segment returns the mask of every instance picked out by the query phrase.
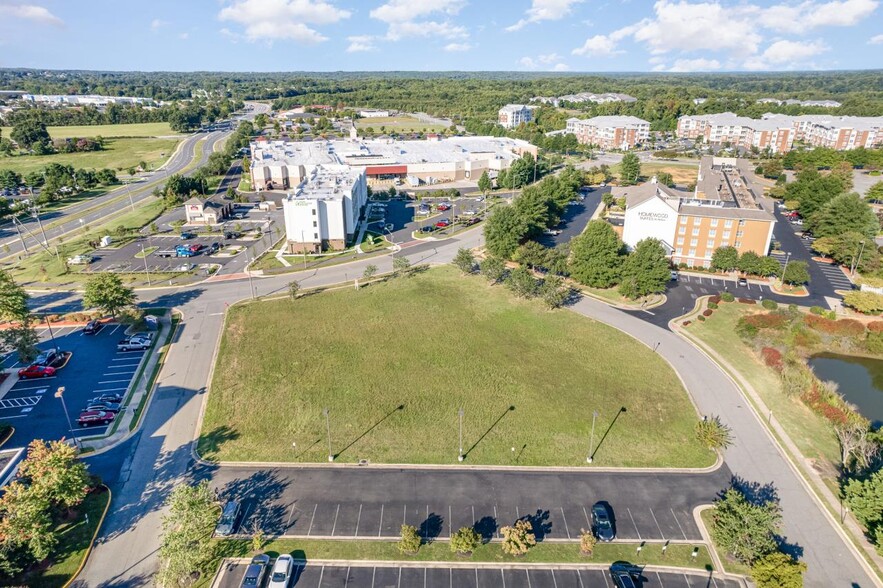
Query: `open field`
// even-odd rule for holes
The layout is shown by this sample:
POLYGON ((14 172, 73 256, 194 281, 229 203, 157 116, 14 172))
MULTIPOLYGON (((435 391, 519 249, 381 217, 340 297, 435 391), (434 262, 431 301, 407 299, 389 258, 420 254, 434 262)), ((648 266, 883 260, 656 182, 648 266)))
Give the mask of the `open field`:
POLYGON ((158 167, 172 154, 178 141, 174 139, 135 138, 106 139, 104 150, 91 152, 36 156, 32 155, 9 157, 0 157, 0 170, 11 169, 23 175, 35 171, 40 171, 51 163, 74 166, 74 168, 95 169, 109 168, 117 170, 136 166, 142 161, 146 161, 152 170, 158 167))
MULTIPOLYGON (((104 138, 123 137, 133 138, 166 136, 179 134, 171 130, 169 123, 162 122, 143 123, 108 125, 56 126, 48 126, 47 130, 53 139, 58 139, 75 137, 80 138, 103 136, 104 138)), ((0 127, 4 137, 9 137, 12 130, 12 127, 0 127)))
POLYGON ((823 462, 816 467, 830 473, 834 464, 839 463, 839 447, 832 429, 825 419, 815 414, 798 399, 789 397, 784 393, 779 376, 770 368, 766 367, 734 331, 739 317, 752 313, 748 307, 734 303, 723 303, 708 320, 691 324, 686 331, 716 351, 748 380, 768 407, 772 409, 776 418, 805 457, 809 460, 823 462))
POLYGON ((693 430, 697 415, 673 370, 652 351, 618 331, 565 310, 549 311, 538 301, 517 300, 502 286, 491 287, 481 277, 463 277, 450 266, 363 287, 231 307, 211 385, 199 450, 209 460, 326 462, 328 449, 323 408, 329 407, 332 449, 338 461, 353 462, 361 458, 388 463, 458 463, 458 408, 464 408, 463 447, 467 464, 586 465, 593 410, 599 410, 595 439, 595 465, 609 466, 703 467, 713 464, 715 456, 695 441, 693 430))
MULTIPOLYGON (((658 162, 654 161, 641 163, 641 175, 649 179, 654 175, 661 172, 667 172, 671 174, 676 184, 685 185, 697 182, 698 161, 694 164, 679 162, 658 162)), ((620 172, 620 164, 613 164, 611 168, 612 173, 618 177, 620 172)))
POLYGON ((370 127, 377 133, 381 132, 381 126, 385 131, 410 132, 438 132, 443 131, 446 127, 442 125, 432 124, 423 122, 415 118, 406 117, 377 117, 361 118, 356 120, 356 128, 363 129, 370 127))

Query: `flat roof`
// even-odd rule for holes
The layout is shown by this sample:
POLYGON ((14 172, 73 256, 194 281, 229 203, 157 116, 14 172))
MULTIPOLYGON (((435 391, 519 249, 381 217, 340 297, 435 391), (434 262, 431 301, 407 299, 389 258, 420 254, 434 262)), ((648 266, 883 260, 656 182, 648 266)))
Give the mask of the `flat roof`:
POLYGON ((351 195, 354 184, 360 181, 360 177, 365 173, 364 169, 351 167, 344 165, 330 165, 326 166, 317 166, 295 190, 286 197, 287 200, 339 200, 351 195))

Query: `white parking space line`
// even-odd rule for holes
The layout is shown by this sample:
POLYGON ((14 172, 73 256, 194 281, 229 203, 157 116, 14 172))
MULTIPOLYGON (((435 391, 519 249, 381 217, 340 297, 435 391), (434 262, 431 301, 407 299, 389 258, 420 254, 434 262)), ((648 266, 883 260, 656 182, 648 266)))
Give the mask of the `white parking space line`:
POLYGON ((568 527, 566 519, 564 512, 563 507, 559 507, 561 511, 562 517, 565 527, 566 533, 569 540, 571 537, 568 527))
POLYGON ((354 534, 354 537, 357 537, 358 535, 359 526, 361 517, 362 509, 362 504, 360 504, 358 516, 354 534))
POLYGON ((591 527, 591 523, 586 510, 584 506, 583 509, 584 514, 587 524, 590 528, 591 527))
POLYGON ((648 509, 650 510, 651 515, 653 518, 661 537, 664 539, 666 538, 664 533, 659 525, 659 524, 652 509, 653 508, 648 509))
MULTIPOLYGON (((124 357, 112 359, 112 361, 131 361, 136 358, 131 357, 133 356, 127 356, 129 357, 124 357)), ((136 365, 138 364, 133 364, 136 365)))
POLYGON ((117 383, 128 382, 131 380, 129 379, 122 379, 120 380, 100 381, 99 380, 98 384, 110 384, 117 383))
POLYGON ((93 390, 92 393, 99 393, 114 392, 123 391, 129 389, 126 387, 117 387, 119 388, 103 389, 93 390))
POLYGON ((114 329, 109 332, 108 335, 112 335, 114 333, 119 329, 121 325, 119 324, 117 324, 114 328, 114 329))
POLYGON ((312 528, 314 519, 318 505, 317 503, 314 507, 314 510, 311 519, 307 534, 309 537, 312 528))
POLYGON ((383 516, 384 504, 381 504, 380 522, 379 527, 378 533, 378 537, 380 537, 382 532, 382 526, 383 516))
POLYGON ((584 585, 581 576, 581 570, 577 569, 577 577, 579 584, 580 588, 584 588, 584 585))
POLYGON ((635 529, 639 540, 642 540, 640 533, 635 523, 632 515, 629 508, 627 506, 627 511, 635 529))
POLYGON ((30 387, 24 388, 14 387, 10 390, 12 391, 13 390, 17 392, 24 391, 38 390, 42 390, 44 392, 49 389, 44 386, 36 386, 34 387, 30 387))
POLYGON ((290 526, 290 522, 295 508, 295 504, 292 504, 290 510, 288 518, 286 522, 286 529, 290 526))
POLYGON ((687 537, 685 533, 683 528, 680 523, 677 516, 673 510, 673 508, 670 508, 670 512, 671 512, 676 523, 684 538, 684 540, 687 540, 687 537))

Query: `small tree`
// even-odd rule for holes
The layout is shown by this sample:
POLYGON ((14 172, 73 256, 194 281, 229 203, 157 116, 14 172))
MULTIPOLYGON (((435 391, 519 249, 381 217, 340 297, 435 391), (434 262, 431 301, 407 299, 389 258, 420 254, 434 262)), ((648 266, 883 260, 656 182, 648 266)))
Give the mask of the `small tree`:
POLYGON ((711 533, 716 543, 739 561, 748 565, 752 565, 764 556, 776 551, 777 547, 776 537, 781 525, 781 512, 777 502, 770 500, 760 503, 750 502, 742 492, 735 488, 728 488, 715 504, 712 518, 711 533))
POLYGON ((638 242, 634 250, 624 261, 621 272, 621 282, 619 290, 622 295, 632 299, 658 292, 664 292, 670 277, 670 270, 669 261, 662 243, 654 238, 649 238, 638 242))
POLYGON ((537 294, 547 305, 551 309, 560 308, 566 301, 569 294, 568 289, 563 287, 563 278, 553 275, 547 275, 542 281, 537 290, 537 294))
POLYGON ((124 285, 120 277, 116 274, 107 272, 96 275, 87 281, 83 298, 83 305, 88 308, 97 308, 114 316, 124 307, 132 305, 135 301, 135 295, 132 289, 124 285))
POLYGON ((730 427, 722 423, 717 415, 712 417, 701 420, 696 424, 695 431, 697 439, 712 450, 722 450, 732 446, 732 433, 730 427))
POLYGON ((169 510, 163 518, 163 532, 159 549, 159 567, 156 577, 157 584, 165 588, 169 588, 192 585, 194 579, 193 574, 203 569, 212 558, 214 553, 214 545, 210 539, 218 516, 218 505, 207 481, 203 481, 196 485, 181 484, 174 487, 168 500, 169 510))
POLYGON ((623 186, 627 186, 636 184, 641 174, 641 167, 639 157, 633 153, 628 153, 623 156, 620 166, 620 180, 623 186))
POLYGON ((460 247, 452 263, 465 274, 470 274, 474 271, 475 265, 475 260, 471 250, 460 247))
POLYGON ((807 263, 803 261, 791 261, 788 265, 784 273, 783 278, 784 282, 794 285, 798 285, 808 283, 810 279, 807 263))
POLYGON ((486 169, 481 176, 478 181, 477 186, 485 197, 492 188, 492 182, 486 169))
POLYGON ((739 267, 739 254, 737 249, 732 246, 723 246, 716 249, 712 255, 711 266, 716 269, 724 271, 730 271, 739 267))
POLYGON ((377 266, 372 264, 368 264, 370 265, 366 266, 363 272, 363 277, 367 280, 374 276, 378 270, 377 266))
POLYGON ((418 552, 421 545, 421 539, 415 526, 404 524, 401 527, 401 537, 398 546, 399 551, 406 554, 415 554, 418 552))
POLYGON ((471 527, 462 527, 450 537, 450 550, 459 554, 471 554, 481 543, 481 536, 471 527))
POLYGON ((407 257, 402 256, 398 256, 393 259, 393 269, 395 276, 406 275, 411 268, 411 264, 407 257))
POLYGON ((536 295, 538 286, 536 280, 528 269, 522 266, 510 272, 506 280, 506 284, 518 297, 530 298, 536 295))
POLYGON ((251 538, 251 545, 252 551, 257 552, 261 550, 266 543, 266 537, 264 531, 261 529, 259 521, 255 521, 253 524, 251 538))
POLYGON ((751 568, 751 577, 758 588, 804 588, 803 575, 807 568, 806 563, 796 561, 788 554, 777 551, 760 558, 751 568))
POLYGON ((499 258, 491 256, 483 260, 480 264, 480 272, 493 284, 499 283, 504 278, 506 270, 505 263, 499 258))
POLYGON ((77 458, 78 449, 63 441, 53 441, 33 440, 28 447, 27 458, 21 462, 18 473, 19 478, 28 482, 31 490, 52 504, 68 509, 80 504, 90 489, 90 480, 85 463, 77 458))
POLYGON ((298 296, 299 292, 301 288, 300 284, 296 281, 291 281, 288 286, 289 295, 292 300, 295 300, 298 296))
POLYGON ((591 556, 597 542, 597 539, 593 533, 589 530, 581 529, 579 539, 580 537, 580 553, 587 556, 591 556))
POLYGON ((29 320, 24 323, 0 331, 0 339, 5 347, 16 352, 22 364, 28 364, 35 359, 39 352, 37 346, 39 339, 35 329, 31 325, 29 320))
POLYGON ((523 518, 515 522, 514 526, 506 526, 501 528, 500 532, 503 537, 502 546, 502 550, 507 554, 517 556, 526 554, 528 550, 536 544, 536 540, 531 523, 523 518))

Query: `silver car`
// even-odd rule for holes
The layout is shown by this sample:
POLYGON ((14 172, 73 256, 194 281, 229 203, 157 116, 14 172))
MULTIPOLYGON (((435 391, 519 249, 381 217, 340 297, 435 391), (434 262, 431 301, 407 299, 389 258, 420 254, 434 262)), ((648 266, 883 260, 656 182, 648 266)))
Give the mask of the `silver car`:
POLYGON ((284 554, 278 557, 272 569, 270 578, 268 588, 287 588, 292 577, 294 565, 292 555, 284 554))

